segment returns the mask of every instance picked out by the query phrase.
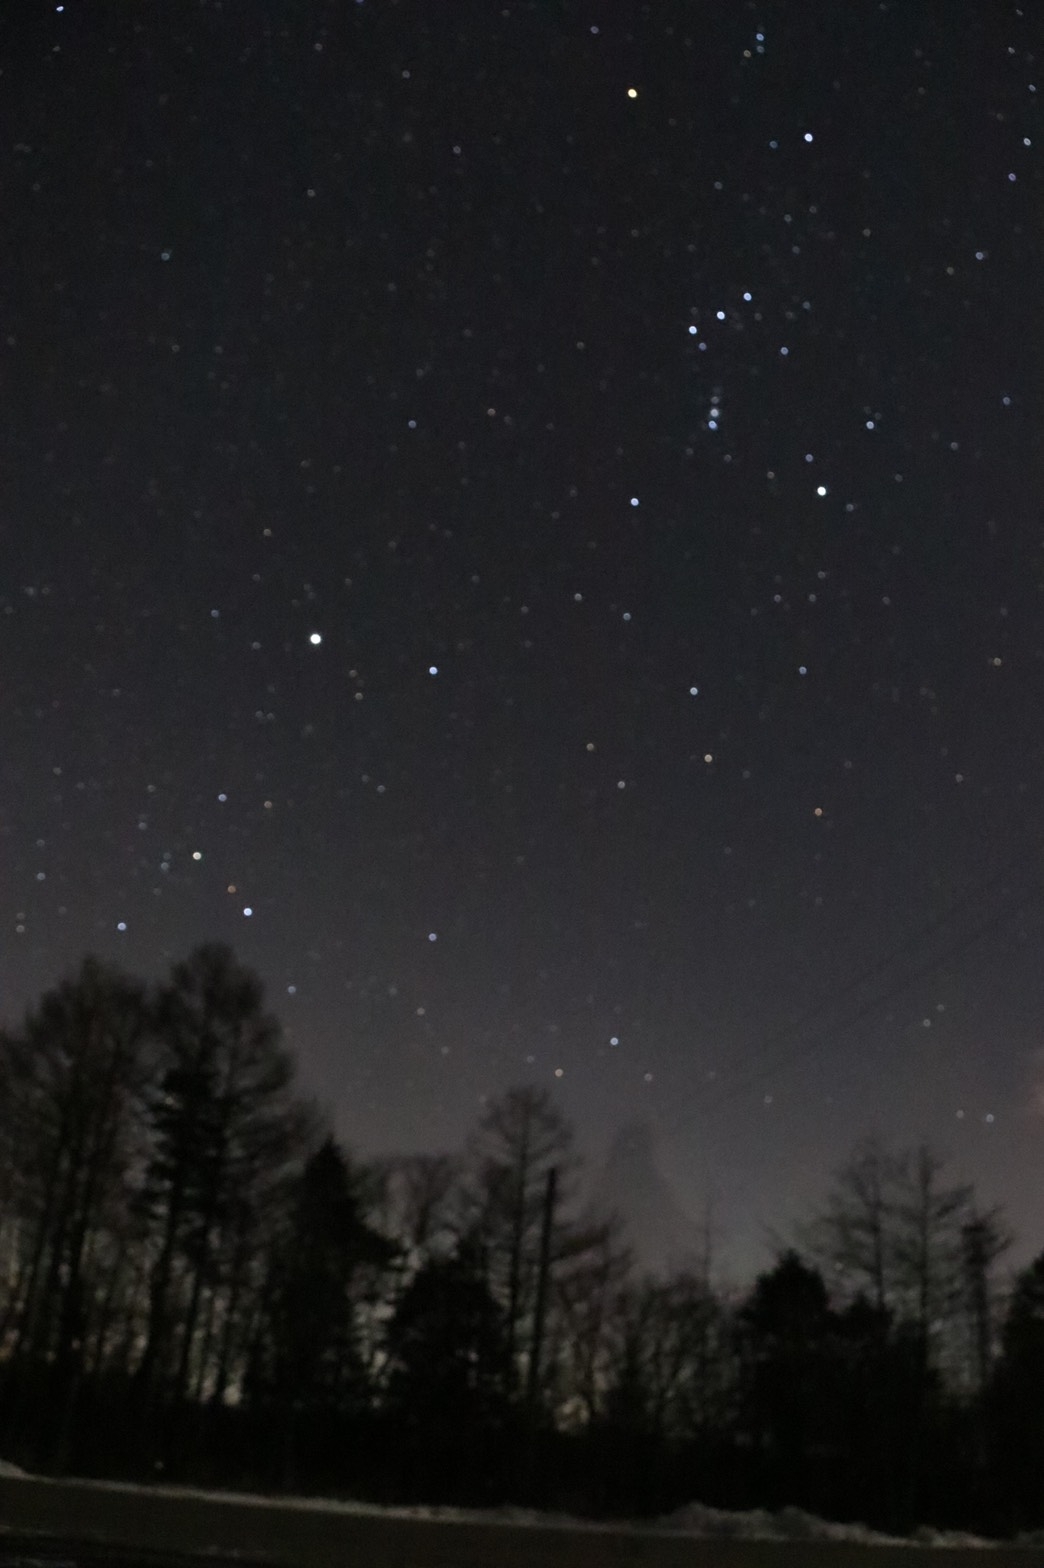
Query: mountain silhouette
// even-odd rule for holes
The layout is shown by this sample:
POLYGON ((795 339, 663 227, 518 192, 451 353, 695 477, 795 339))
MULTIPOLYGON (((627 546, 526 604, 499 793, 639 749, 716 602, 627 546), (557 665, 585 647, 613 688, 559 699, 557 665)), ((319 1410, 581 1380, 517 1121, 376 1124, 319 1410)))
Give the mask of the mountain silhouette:
POLYGON ((657 1164, 654 1132, 648 1122, 636 1121, 622 1126, 612 1140, 605 1163, 593 1181, 590 1192, 592 1205, 601 1213, 614 1213, 622 1224, 622 1240, 632 1250, 638 1269, 660 1274, 675 1269, 695 1266, 705 1251, 705 1229, 683 1208, 672 1186, 657 1164))

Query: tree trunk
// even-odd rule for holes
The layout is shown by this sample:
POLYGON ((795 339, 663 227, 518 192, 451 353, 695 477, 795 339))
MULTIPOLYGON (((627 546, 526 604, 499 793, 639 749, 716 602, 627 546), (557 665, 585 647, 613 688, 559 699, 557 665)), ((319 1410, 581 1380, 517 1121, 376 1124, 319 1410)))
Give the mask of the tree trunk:
POLYGON ((218 1405, 222 1403, 230 1379, 231 1361, 240 1297, 242 1292, 247 1257, 241 1245, 234 1263, 224 1324, 222 1329, 214 1389, 211 1396, 211 1404, 218 1405))
POLYGON ((510 1248, 507 1333, 510 1369, 513 1380, 517 1378, 516 1356, 520 1311, 522 1255, 525 1226, 526 1180, 528 1172, 528 1137, 523 1131, 523 1139, 518 1158, 510 1248))

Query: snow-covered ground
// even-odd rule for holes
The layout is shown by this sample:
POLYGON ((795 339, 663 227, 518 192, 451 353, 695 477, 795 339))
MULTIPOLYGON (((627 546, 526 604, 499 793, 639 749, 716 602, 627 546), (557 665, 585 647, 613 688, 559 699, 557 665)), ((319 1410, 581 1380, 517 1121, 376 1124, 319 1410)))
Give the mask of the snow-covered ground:
MULTIPOLYGON (((709 1539, 792 1542, 801 1541, 846 1542, 874 1545, 917 1545, 925 1547, 963 1547, 989 1549, 1001 1544, 1044 1547, 1044 1530, 1022 1534, 1014 1543, 1001 1543, 958 1531, 942 1531, 923 1525, 907 1537, 887 1535, 857 1523, 844 1524, 824 1520, 793 1506, 773 1513, 767 1510, 729 1511, 694 1502, 656 1520, 610 1523, 517 1507, 477 1510, 423 1505, 387 1507, 367 1503, 326 1498, 243 1493, 164 1485, 139 1486, 120 1482, 90 1482, 85 1484, 122 1493, 131 1491, 258 1507, 454 1522, 492 1523, 548 1529, 568 1529, 602 1533, 634 1530, 709 1539)), ((0 1477, 26 1477, 25 1471, 0 1459, 0 1477)))

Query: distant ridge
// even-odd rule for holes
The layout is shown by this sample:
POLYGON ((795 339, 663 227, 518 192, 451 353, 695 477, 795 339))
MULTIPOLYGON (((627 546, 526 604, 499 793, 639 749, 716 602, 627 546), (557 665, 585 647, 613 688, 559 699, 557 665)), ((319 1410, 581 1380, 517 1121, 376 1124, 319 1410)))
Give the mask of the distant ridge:
POLYGON ((705 1250, 705 1231, 685 1209, 657 1163, 654 1132, 649 1123, 639 1120, 623 1125, 613 1138, 603 1167, 596 1174, 590 1188, 590 1201, 601 1212, 614 1212, 623 1226, 623 1239, 633 1253, 638 1268, 658 1274, 695 1266, 705 1250))

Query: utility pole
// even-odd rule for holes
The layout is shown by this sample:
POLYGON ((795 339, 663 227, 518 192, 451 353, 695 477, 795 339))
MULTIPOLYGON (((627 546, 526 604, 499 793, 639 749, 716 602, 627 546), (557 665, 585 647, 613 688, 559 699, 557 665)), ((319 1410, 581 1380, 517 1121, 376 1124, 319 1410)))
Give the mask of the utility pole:
POLYGON ((537 1285, 531 1343, 527 1375, 527 1391, 526 1402, 530 1423, 535 1423, 540 1387, 540 1368, 543 1349, 550 1278, 552 1237, 557 1188, 557 1167, 553 1166, 548 1170, 543 1207, 537 1285))

